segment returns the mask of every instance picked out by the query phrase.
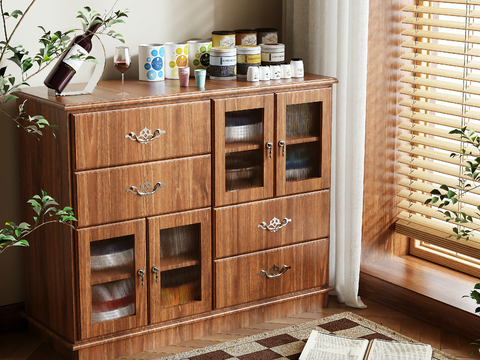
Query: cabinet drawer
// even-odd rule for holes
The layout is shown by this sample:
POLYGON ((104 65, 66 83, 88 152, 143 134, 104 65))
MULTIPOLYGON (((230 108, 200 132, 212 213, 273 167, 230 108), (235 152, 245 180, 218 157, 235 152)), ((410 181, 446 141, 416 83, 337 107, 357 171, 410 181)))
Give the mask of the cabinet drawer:
POLYGON ((211 155, 206 155, 174 160, 168 160, 139 165, 126 166, 92 171, 87 171, 75 173, 77 199, 76 212, 79 227, 131 219, 209 206, 211 202, 211 155), (147 191, 153 194, 141 196, 135 193, 147 191), (152 190, 158 182, 162 183, 156 190, 152 190), (138 192, 131 187, 137 187, 138 192))
POLYGON ((264 251, 256 254, 239 256, 215 261, 216 275, 216 307, 221 308, 249 302, 312 288, 326 286, 328 282, 328 263, 329 243, 328 239, 323 239, 273 250, 264 251), (277 275, 285 265, 292 267, 278 277, 268 278, 261 275, 262 270, 269 272, 274 266, 278 267, 277 275))
POLYGON ((282 246, 289 245, 299 242, 321 238, 329 236, 329 205, 330 195, 329 191, 320 191, 311 194, 293 196, 280 199, 263 201, 227 207, 215 210, 216 250, 215 255, 216 259, 282 246), (281 227, 277 230, 273 229, 275 219, 278 219, 276 228, 281 227), (271 231, 265 229, 260 226, 263 222, 268 227, 271 231), (287 222, 282 226, 281 221, 287 222))
POLYGON ((75 161, 76 170, 92 169, 109 166, 115 166, 170 158, 210 153, 211 149, 210 101, 199 102, 179 105, 169 105, 137 109, 74 115, 75 161), (158 128, 160 133, 152 140, 153 135, 158 128))

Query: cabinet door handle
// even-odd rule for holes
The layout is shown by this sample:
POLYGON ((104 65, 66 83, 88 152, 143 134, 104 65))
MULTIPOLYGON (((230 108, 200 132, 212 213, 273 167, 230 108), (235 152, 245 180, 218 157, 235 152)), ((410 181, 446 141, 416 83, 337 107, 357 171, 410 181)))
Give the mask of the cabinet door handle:
POLYGON ((137 272, 138 275, 141 276, 142 280, 142 286, 144 286, 144 279, 145 271, 143 269, 139 269, 137 272))
POLYGON ((279 230, 285 226, 290 222, 292 222, 292 220, 287 218, 284 218, 280 223, 280 220, 275 217, 270 221, 270 222, 267 226, 266 222, 263 222, 257 226, 257 227, 261 228, 270 232, 275 232, 279 230))
POLYGON ((141 185, 140 189, 134 186, 132 186, 128 189, 125 191, 141 196, 148 196, 152 195, 158 190, 167 185, 165 183, 157 182, 154 188, 152 184, 147 181, 145 183, 141 185))
POLYGON ((285 141, 281 140, 278 142, 278 146, 282 148, 282 156, 285 157, 285 141))
POLYGON ((130 140, 135 141, 142 144, 146 144, 154 140, 160 136, 161 134, 165 134, 165 131, 163 130, 158 129, 152 134, 151 130, 145 127, 140 133, 138 136, 133 132, 128 133, 130 134, 125 135, 125 138, 129 138, 130 140))
POLYGON ((275 265, 273 265, 268 272, 264 270, 262 270, 256 275, 262 276, 268 279, 274 279, 281 276, 282 275, 289 269, 291 269, 291 266, 285 265, 283 266, 281 270, 275 265))
POLYGON ((271 142, 267 142, 265 146, 266 146, 267 149, 269 149, 269 157, 272 158, 273 154, 273 144, 271 142))
POLYGON ((159 280, 159 267, 157 266, 155 266, 152 268, 152 272, 156 274, 156 281, 158 284, 159 280))

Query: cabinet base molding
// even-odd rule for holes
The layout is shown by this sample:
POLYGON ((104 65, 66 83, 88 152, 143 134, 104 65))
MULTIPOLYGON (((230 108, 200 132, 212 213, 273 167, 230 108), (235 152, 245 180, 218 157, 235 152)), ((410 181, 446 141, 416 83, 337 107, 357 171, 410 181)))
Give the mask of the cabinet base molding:
POLYGON ((328 306, 328 293, 334 289, 329 287, 321 289, 316 289, 270 299, 242 306, 238 306, 214 311, 199 315, 164 323, 158 326, 149 326, 131 331, 89 340, 71 343, 24 313, 23 316, 29 321, 31 333, 37 336, 43 341, 68 358, 74 360, 107 360, 185 341, 252 325, 326 307, 328 306))

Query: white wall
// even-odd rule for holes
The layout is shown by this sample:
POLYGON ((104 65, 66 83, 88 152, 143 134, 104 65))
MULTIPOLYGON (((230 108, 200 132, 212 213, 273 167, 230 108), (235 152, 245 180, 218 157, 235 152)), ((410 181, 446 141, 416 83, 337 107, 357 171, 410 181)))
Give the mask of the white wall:
MULTIPOLYGON (((275 27, 281 35, 282 14, 282 2, 278 0, 245 0, 241 1, 227 0, 118 0, 114 9, 129 9, 129 17, 126 24, 119 25, 114 29, 123 35, 131 51, 133 59, 132 67, 126 72, 126 78, 138 78, 137 48, 139 43, 178 41, 210 38, 212 30, 232 30, 242 28, 275 27)), ((22 45, 33 54, 39 49, 38 39, 43 32, 36 26, 42 26, 49 30, 66 30, 70 28, 81 28, 80 20, 76 19, 77 11, 88 5, 101 13, 111 9, 115 0, 97 0, 90 2, 79 0, 37 0, 20 26, 11 45, 22 45)), ((20 204, 19 191, 21 184, 17 170, 22 163, 17 154, 16 129, 11 120, 0 116, 0 230, 7 221, 21 222, 30 219, 20 219, 20 204)), ((0 255, 0 306, 21 302, 24 298, 23 288, 22 249, 10 249, 0 255)), ((115 46, 122 44, 110 38, 104 38, 103 43, 106 49, 107 63, 102 79, 120 79, 120 74, 114 69, 112 59, 115 46)), ((21 0, 4 0, 4 11, 23 10, 27 8, 31 1, 21 0)), ((33 86, 43 86, 43 81, 50 69, 46 69, 28 82, 33 86)), ((77 74, 72 82, 84 82, 88 68, 81 73, 77 74)), ((6 25, 11 30, 15 23, 14 19, 6 25)), ((9 71, 13 64, 9 65, 9 71)))

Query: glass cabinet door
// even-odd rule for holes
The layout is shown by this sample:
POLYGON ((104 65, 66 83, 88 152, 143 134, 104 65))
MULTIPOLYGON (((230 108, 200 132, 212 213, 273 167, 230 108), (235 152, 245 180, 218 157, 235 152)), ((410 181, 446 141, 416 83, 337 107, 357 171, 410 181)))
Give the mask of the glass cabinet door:
POLYGON ((147 318, 146 302, 147 296, 145 266, 145 221, 141 220, 77 230, 79 254, 79 269, 81 329, 80 333, 82 339, 132 328, 146 324, 147 318))
POLYGON ((292 92, 277 94, 276 109, 277 107, 276 170, 276 195, 286 195, 328 188, 330 184, 331 132, 331 113, 330 109, 331 89, 320 89, 298 92, 292 92))
POLYGON ((149 251, 150 255, 149 272, 150 298, 150 323, 156 323, 207 311, 212 309, 211 300, 211 209, 205 209, 149 218, 148 220, 149 232, 149 251))
POLYGON ((215 132, 215 206, 262 199, 273 196, 273 168, 274 164, 273 133, 273 95, 266 95, 218 100, 214 100, 215 132))

